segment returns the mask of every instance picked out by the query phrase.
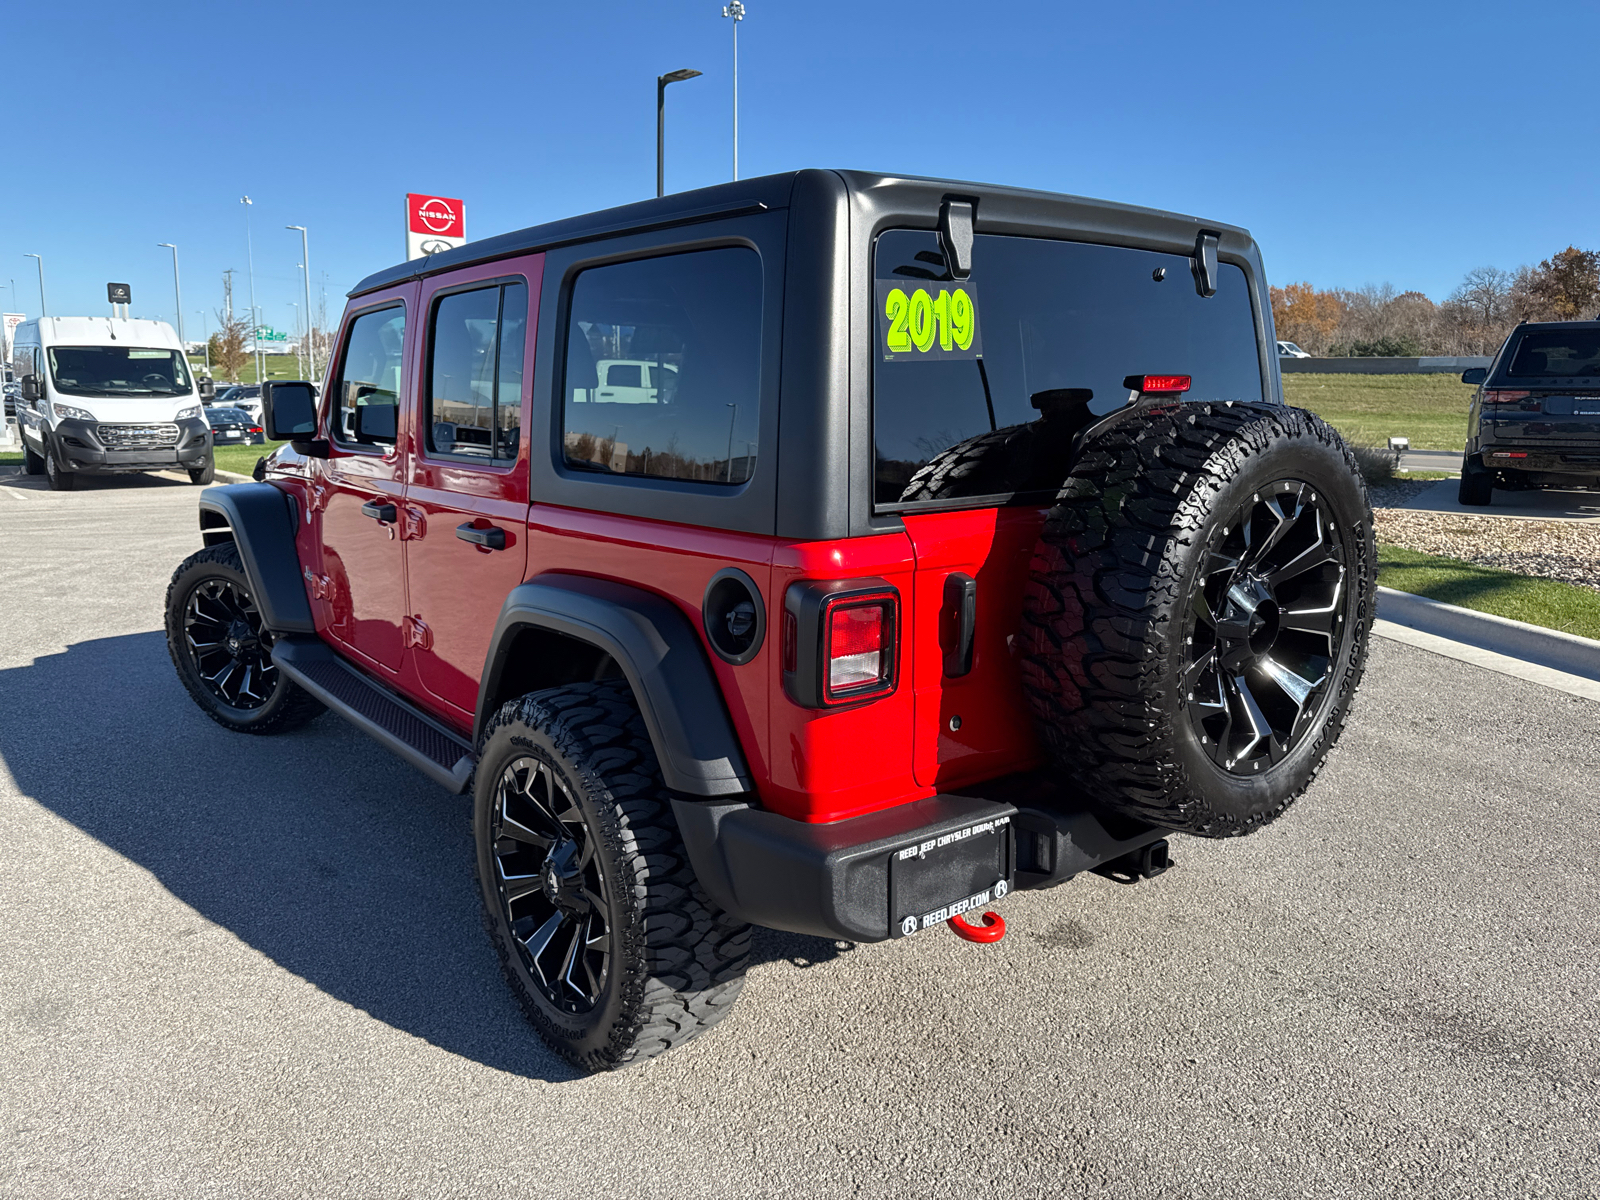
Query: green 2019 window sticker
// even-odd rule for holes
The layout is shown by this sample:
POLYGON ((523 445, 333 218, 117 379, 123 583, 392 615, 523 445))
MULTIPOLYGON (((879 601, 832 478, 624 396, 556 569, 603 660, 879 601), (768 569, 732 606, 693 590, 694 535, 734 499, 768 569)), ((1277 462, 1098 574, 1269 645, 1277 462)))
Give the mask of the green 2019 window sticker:
POLYGON ((879 347, 884 361, 972 359, 982 356, 976 289, 972 282, 924 281, 911 279, 880 279, 875 282, 879 347))

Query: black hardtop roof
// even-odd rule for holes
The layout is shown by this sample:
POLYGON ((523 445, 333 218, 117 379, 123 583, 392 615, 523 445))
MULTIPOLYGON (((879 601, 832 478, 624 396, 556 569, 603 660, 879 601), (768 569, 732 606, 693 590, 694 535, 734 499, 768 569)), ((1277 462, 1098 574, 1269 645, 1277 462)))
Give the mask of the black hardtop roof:
POLYGON ((1586 330, 1600 329, 1600 317, 1595 320, 1585 321, 1580 320, 1562 321, 1520 322, 1513 330, 1511 336, 1521 333, 1537 331, 1586 330))
MULTIPOLYGON (((586 241, 734 215, 788 207, 797 180, 811 171, 793 171, 712 186, 567 218, 480 240, 429 257, 395 265, 366 277, 347 294, 352 298, 381 288, 475 264, 586 241)), ((909 201, 946 194, 976 198, 976 232, 986 232, 984 199, 1002 202, 1009 210, 1074 209, 1091 219, 1091 224, 1122 223, 1129 217, 1140 227, 1163 226, 1170 232, 1208 230, 1250 241, 1248 231, 1238 226, 1143 207, 1038 190, 972 182, 834 169, 833 174, 853 193, 870 193, 881 200, 897 190, 909 201)))

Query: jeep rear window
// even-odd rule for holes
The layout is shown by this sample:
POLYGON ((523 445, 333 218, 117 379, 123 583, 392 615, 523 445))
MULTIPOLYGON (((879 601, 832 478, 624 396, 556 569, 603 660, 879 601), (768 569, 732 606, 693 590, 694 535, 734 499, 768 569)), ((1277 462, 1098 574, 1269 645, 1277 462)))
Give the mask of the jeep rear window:
POLYGON ((1512 357, 1507 374, 1514 377, 1552 377, 1600 376, 1600 328, 1530 331, 1524 334, 1512 357))
POLYGON ((583 271, 573 284, 563 384, 563 452, 569 468, 726 485, 745 483, 753 473, 758 423, 761 309, 761 262, 756 252, 743 248, 721 248, 611 264, 583 271))
MULTIPOLYGON (((970 280, 952 280, 933 232, 893 230, 879 236, 875 252, 873 381, 876 504, 900 504, 913 474, 932 459, 976 436, 1013 426, 1028 440, 1022 425, 1042 419, 1033 397, 1055 390, 1090 391, 1089 411, 1101 415, 1124 405, 1131 391, 1123 381, 1134 374, 1185 374, 1193 378, 1188 400, 1262 400, 1263 390, 1253 311, 1246 275, 1238 265, 1222 263, 1215 296, 1198 295, 1187 256, 1112 246, 986 234, 975 237, 970 280), (894 292, 914 298, 919 289, 931 297, 914 313, 894 292)), ((1059 456, 1022 454, 1002 493, 992 472, 948 481, 946 498, 1011 495, 1020 499, 1049 494, 1061 485, 1059 456)))

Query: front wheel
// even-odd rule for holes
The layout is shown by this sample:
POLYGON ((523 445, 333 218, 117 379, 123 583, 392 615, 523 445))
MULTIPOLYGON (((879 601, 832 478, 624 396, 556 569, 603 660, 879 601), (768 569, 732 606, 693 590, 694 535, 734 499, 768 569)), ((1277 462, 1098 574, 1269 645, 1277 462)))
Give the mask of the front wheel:
POLYGON ((506 975, 527 1017, 551 1048, 585 1070, 613 1069, 663 1053, 705 1031, 729 1012, 741 990, 750 946, 750 927, 721 911, 699 885, 685 851, 650 739, 626 683, 605 681, 539 691, 503 705, 485 732, 473 799, 476 863, 488 928, 506 975))
POLYGON ((325 710, 322 704, 282 674, 270 658, 274 635, 263 624, 235 542, 227 542, 202 549, 185 560, 174 573, 166 596, 166 631, 169 654, 187 691, 203 711, 220 725, 235 731, 262 734, 285 732, 307 723, 325 710))
POLYGON ((69 491, 75 488, 76 474, 62 466, 59 450, 47 440, 44 458, 44 471, 49 489, 53 491, 69 491))
POLYGON ((187 471, 191 483, 198 485, 209 485, 215 481, 215 465, 213 459, 208 458, 203 467, 187 471))

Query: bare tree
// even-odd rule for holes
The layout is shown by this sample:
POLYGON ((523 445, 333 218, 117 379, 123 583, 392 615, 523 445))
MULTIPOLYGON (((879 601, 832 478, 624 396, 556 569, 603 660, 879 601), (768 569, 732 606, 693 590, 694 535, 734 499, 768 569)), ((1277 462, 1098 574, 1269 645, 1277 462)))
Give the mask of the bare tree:
POLYGON ((241 368, 251 359, 251 353, 247 348, 247 339, 252 335, 252 323, 243 316, 236 316, 233 307, 232 269, 223 272, 224 308, 216 313, 219 328, 210 338, 210 355, 214 369, 221 372, 229 382, 238 383, 241 368))

